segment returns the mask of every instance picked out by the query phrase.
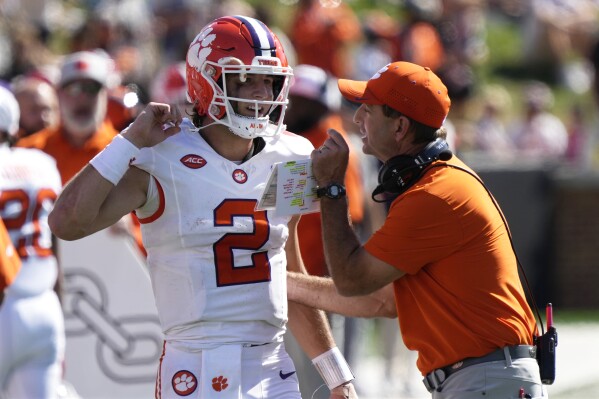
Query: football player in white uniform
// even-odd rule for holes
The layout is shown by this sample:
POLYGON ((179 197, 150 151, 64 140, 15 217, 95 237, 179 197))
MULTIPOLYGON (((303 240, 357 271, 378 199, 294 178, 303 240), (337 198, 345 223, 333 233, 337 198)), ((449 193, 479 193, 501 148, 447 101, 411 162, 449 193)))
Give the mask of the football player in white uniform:
POLYGON ((191 119, 182 119, 177 107, 151 102, 135 121, 65 187, 50 217, 50 225, 57 236, 67 240, 78 239, 111 225, 132 210, 136 211, 142 225, 142 234, 158 312, 165 338, 156 384, 156 398, 214 398, 218 391, 218 398, 300 398, 297 374, 282 342, 287 323, 331 391, 331 398, 355 398, 351 370, 335 345, 323 313, 294 303, 287 303, 285 270, 303 271, 297 244, 296 228, 299 217, 281 217, 270 211, 255 210, 273 163, 309 158, 313 148, 308 140, 285 131, 283 121, 292 72, 278 39, 266 25, 252 18, 235 16, 218 18, 203 28, 189 47, 186 67, 188 96, 195 109, 191 119))
POLYGON ((48 225, 48 215, 61 188, 61 179, 53 158, 39 150, 10 147, 16 137, 20 115, 18 104, 12 93, 4 87, 0 87, 0 214, 9 233, 13 244, 22 260, 22 266, 13 283, 5 289, 3 302, 0 309, 0 395, 9 398, 56 398, 62 378, 62 364, 64 357, 65 338, 63 313, 55 287, 59 271, 57 261, 52 250, 52 235, 48 225))

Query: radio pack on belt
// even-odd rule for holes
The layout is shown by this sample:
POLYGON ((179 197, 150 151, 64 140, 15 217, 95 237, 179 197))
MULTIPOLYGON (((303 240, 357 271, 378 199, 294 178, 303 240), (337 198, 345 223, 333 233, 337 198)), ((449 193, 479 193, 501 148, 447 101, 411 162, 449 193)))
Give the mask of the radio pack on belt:
POLYGON ((553 324, 553 319, 552 304, 548 303, 546 307, 546 315, 547 331, 540 336, 534 338, 537 350, 537 354, 536 355, 540 370, 540 374, 542 383, 549 385, 553 383, 555 379, 556 369, 556 347, 558 343, 558 338, 556 329, 553 324))

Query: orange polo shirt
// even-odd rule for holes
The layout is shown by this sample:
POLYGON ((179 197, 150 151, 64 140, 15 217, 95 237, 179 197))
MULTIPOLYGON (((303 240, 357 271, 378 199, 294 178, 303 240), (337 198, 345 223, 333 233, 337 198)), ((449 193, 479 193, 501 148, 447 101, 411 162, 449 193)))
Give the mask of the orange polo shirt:
POLYGON ((63 136, 61 127, 50 129, 45 129, 21 139, 17 143, 17 147, 36 148, 42 150, 56 159, 58 169, 61 176, 63 185, 65 184, 81 170, 92 158, 105 148, 118 133, 110 121, 105 120, 99 130, 85 142, 82 147, 75 147, 63 136))
MULTIPOLYGON (((468 357, 479 357, 507 345, 532 344, 536 327, 533 314, 528 304, 519 278, 516 260, 504 223, 485 189, 473 176, 450 167, 431 167, 413 187, 392 202, 385 224, 370 238, 365 247, 370 254, 407 273, 394 283, 398 319, 403 339, 407 347, 418 352, 417 366, 424 375, 436 368, 446 366, 468 357)), ((471 170, 454 156, 448 163, 471 170)))
MULTIPOLYGON (((298 234, 301 254, 308 273, 320 276, 329 275, 326 264, 322 239, 322 233, 320 212, 302 215, 298 228, 298 234)), ((360 223, 364 216, 364 191, 358 154, 351 147, 349 142, 350 148, 350 155, 345 179, 345 183, 349 204, 349 209, 353 223, 360 223)), ((340 116, 333 114, 322 121, 314 128, 301 134, 312 142, 315 148, 320 147, 328 137, 327 129, 333 128, 345 136, 340 116)))
POLYGON ((2 219, 0 219, 0 291, 3 290, 13 282, 21 266, 21 261, 13 245, 2 219))

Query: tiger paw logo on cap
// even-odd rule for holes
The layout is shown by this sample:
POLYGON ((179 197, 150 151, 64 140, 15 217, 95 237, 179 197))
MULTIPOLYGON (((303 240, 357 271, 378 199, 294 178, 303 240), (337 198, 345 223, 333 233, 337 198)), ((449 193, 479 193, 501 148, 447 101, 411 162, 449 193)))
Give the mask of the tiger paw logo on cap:
POLYGON ((371 80, 376 79, 381 77, 381 75, 389 69, 389 65, 391 65, 392 64, 387 64, 387 65, 383 67, 373 75, 370 79, 371 80))
POLYGON ((187 396, 193 393, 197 388, 197 379, 194 374, 187 370, 181 370, 174 374, 172 381, 172 386, 176 394, 180 396, 187 396))

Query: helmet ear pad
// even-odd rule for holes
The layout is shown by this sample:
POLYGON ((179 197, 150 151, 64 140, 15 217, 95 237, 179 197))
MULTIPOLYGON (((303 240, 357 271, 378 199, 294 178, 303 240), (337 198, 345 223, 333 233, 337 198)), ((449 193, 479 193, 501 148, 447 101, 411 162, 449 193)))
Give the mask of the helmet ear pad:
MULTIPOLYGON (((192 69, 188 74, 189 74, 188 78, 189 86, 191 86, 192 92, 189 97, 195 105, 194 104, 196 110, 200 116, 205 116, 210 112, 215 119, 220 119, 224 117, 226 111, 225 107, 218 107, 210 104, 214 95, 214 91, 210 85, 206 83, 204 79, 199 79, 200 72, 192 69), (218 112, 212 112, 216 108, 218 112)), ((218 87, 223 87, 220 83, 218 87)))
MULTIPOLYGON (((206 115, 207 111, 206 107, 203 105, 207 103, 206 99, 208 96, 206 89, 201 83, 200 72, 194 69, 188 67, 187 70, 188 94, 188 100, 193 103, 196 110, 200 116, 206 115)), ((209 86, 207 89, 211 92, 212 90, 209 86)))

